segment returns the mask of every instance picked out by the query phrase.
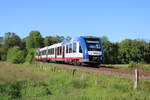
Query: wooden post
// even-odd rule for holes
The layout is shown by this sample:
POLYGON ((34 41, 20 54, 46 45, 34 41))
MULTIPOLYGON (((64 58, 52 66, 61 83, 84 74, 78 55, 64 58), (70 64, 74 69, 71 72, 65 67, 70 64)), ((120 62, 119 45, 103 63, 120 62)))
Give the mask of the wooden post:
POLYGON ((53 72, 56 72, 56 67, 53 67, 53 72))
POLYGON ((76 69, 73 69, 72 73, 73 77, 74 77, 76 69))
POLYGON ((134 89, 137 89, 138 87, 139 75, 139 73, 137 69, 135 69, 135 78, 134 85, 134 89))

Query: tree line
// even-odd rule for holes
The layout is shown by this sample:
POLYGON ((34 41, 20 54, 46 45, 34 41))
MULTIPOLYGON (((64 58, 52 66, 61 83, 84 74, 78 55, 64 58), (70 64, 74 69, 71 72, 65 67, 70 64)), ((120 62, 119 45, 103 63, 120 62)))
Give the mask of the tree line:
POLYGON ((10 35, 9 37, 8 35, 6 39, 5 37, 4 44, 2 45, 0 45, 0 60, 3 61, 8 61, 13 63, 17 63, 32 62, 32 61, 34 58, 34 54, 36 49, 39 48, 50 45, 61 42, 66 39, 67 40, 72 38, 68 36, 67 37, 61 36, 48 36, 43 38, 41 35, 42 34, 38 31, 31 31, 28 36, 22 39, 16 34, 11 32, 6 33, 10 35))
POLYGON ((101 38, 103 42, 104 50, 104 54, 105 60, 104 58, 104 63, 109 64, 127 64, 131 62, 144 63, 150 63, 150 42, 148 41, 143 40, 139 39, 133 39, 135 40, 129 39, 121 40, 123 41, 119 42, 113 43, 108 40, 107 37, 101 37, 101 38))
MULTIPOLYGON (((22 39, 16 34, 11 35, 11 36, 6 38, 3 45, 0 45, 0 60, 3 61, 8 61, 14 63, 22 63, 27 62, 31 63, 34 58, 34 54, 36 49, 39 48, 61 42, 65 40, 69 40, 72 38, 68 36, 67 37, 61 36, 52 36, 42 37, 40 32, 38 31, 31 31, 28 36, 22 39)), ((110 42, 107 37, 104 36, 99 38, 103 41, 104 55, 104 63, 107 64, 127 64, 131 62, 137 62, 150 63, 150 42, 148 41, 137 39, 132 40, 130 39, 126 39, 120 42, 110 42)), ((9 32, 10 34, 12 33, 10 32, 9 32)))

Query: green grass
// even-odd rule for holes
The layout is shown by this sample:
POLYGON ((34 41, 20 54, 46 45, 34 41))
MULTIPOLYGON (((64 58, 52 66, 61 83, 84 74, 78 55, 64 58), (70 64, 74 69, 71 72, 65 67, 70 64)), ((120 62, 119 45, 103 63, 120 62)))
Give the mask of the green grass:
POLYGON ((8 63, 6 62, 0 62, 0 100, 150 100, 150 83, 145 81, 140 81, 140 84, 138 89, 137 90, 133 90, 133 80, 128 78, 124 78, 111 76, 102 74, 98 74, 83 72, 76 71, 74 77, 73 75, 73 71, 68 69, 58 68, 45 64, 31 64, 33 65, 27 64, 17 65, 8 63))

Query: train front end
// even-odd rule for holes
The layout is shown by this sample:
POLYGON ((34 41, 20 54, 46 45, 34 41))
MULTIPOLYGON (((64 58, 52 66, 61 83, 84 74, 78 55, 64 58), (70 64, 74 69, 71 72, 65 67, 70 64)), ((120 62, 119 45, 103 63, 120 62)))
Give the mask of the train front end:
POLYGON ((104 56, 102 42, 100 39, 101 38, 96 37, 89 36, 85 37, 82 37, 82 39, 84 43, 82 43, 83 48, 83 52, 84 62, 88 64, 92 64, 95 65, 93 64, 97 65, 102 63, 103 61, 104 56))

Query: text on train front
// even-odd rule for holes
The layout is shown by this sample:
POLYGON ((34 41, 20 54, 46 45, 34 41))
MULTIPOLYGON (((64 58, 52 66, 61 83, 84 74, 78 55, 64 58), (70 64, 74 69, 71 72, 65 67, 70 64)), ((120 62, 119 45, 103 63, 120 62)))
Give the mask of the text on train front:
POLYGON ((100 44, 100 40, 98 39, 89 39, 91 40, 87 39, 86 38, 86 42, 89 56, 90 55, 94 55, 92 56, 96 55, 95 56, 97 55, 98 56, 102 54, 100 44))

